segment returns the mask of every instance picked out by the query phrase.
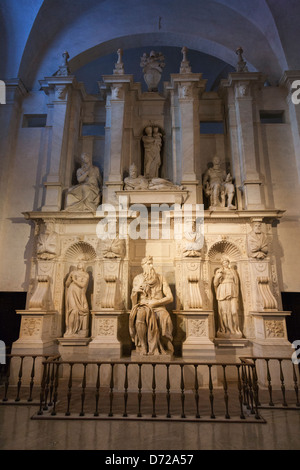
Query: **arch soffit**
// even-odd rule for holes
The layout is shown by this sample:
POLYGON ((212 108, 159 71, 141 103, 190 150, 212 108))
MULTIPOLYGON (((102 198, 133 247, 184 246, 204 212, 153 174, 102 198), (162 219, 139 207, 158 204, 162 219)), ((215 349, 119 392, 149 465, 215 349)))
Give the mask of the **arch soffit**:
MULTIPOLYGON (((282 70, 283 59, 276 54, 270 40, 261 31, 260 27, 254 24, 239 11, 221 1, 223 10, 222 19, 222 24, 218 25, 215 33, 204 31, 203 38, 199 36, 199 31, 203 31, 201 27, 201 21, 207 22, 207 18, 202 19, 200 14, 193 20, 195 30, 183 27, 185 23, 183 20, 182 32, 178 31, 178 16, 174 17, 173 10, 178 11, 179 7, 169 11, 171 17, 168 21, 169 31, 162 31, 158 32, 153 23, 153 13, 143 22, 133 25, 130 20, 121 27, 117 24, 111 29, 105 28, 99 33, 99 22, 96 15, 102 19, 101 10, 107 2, 91 2, 84 14, 77 12, 78 18, 74 13, 69 23, 62 20, 58 21, 57 15, 68 17, 63 9, 55 9, 56 24, 59 24, 61 29, 57 25, 53 36, 49 30, 51 26, 51 21, 44 25, 45 19, 42 12, 49 2, 45 1, 37 17, 28 39, 24 52, 19 71, 26 84, 32 86, 34 81, 53 74, 57 70, 61 57, 61 53, 67 48, 72 58, 70 66, 74 70, 97 57, 114 52, 119 47, 127 48, 151 45, 185 45, 189 48, 203 52, 219 58, 232 65, 236 64, 235 48, 240 45, 236 43, 239 37, 243 37, 244 41, 242 45, 247 52, 245 57, 252 70, 259 70, 269 74, 278 75, 282 70), (230 28, 223 28, 227 23, 226 18, 238 24, 235 36, 230 28), (37 28, 41 32, 45 25, 46 32, 42 40, 37 41, 37 28), (85 27, 88 18, 95 18, 88 29, 85 27), (266 65, 266 53, 270 66, 268 71, 262 70, 266 65), (97 34, 91 34, 97 22, 97 34), (74 30, 81 31, 77 39, 74 30), (98 44, 90 43, 96 38, 98 44), (254 42, 258 42, 260 47, 255 47, 254 42), (141 29, 147 33, 135 32, 141 29), (221 36, 219 29, 223 27, 221 36), (191 34, 185 34, 188 29, 191 34), (245 34, 240 36, 244 29, 245 34), (173 28, 177 24, 176 30, 173 28)), ((111 15, 109 24, 119 23, 123 8, 118 15, 116 8, 119 1, 115 1, 115 11, 111 15)), ((206 11, 206 6, 199 10, 199 1, 194 9, 201 12, 206 11)), ((184 10, 184 16, 190 21, 194 19, 184 10)), ((278 32, 274 30, 273 37, 277 38, 278 32)), ((213 4, 220 6, 220 2, 213 1, 213 4)), ((158 12, 162 9, 157 5, 158 12)))

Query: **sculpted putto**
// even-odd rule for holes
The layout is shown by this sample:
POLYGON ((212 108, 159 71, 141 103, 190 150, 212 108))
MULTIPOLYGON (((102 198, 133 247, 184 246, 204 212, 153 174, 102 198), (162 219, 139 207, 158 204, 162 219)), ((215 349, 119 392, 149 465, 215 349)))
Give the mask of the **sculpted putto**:
POLYGON ((133 287, 131 295, 132 305, 129 321, 129 328, 131 339, 135 343, 137 352, 144 355, 172 354, 174 350, 172 343, 173 338, 172 333, 173 328, 171 318, 165 306, 173 301, 173 296, 170 288, 164 276, 157 274, 153 266, 153 258, 150 255, 141 261, 143 272, 135 277, 133 281, 133 287))
POLYGON ((100 202, 102 182, 100 173, 98 168, 92 164, 92 157, 87 153, 83 153, 81 156, 81 167, 78 169, 76 174, 78 185, 72 187, 68 190, 67 194, 65 211, 95 211, 99 205, 100 202))

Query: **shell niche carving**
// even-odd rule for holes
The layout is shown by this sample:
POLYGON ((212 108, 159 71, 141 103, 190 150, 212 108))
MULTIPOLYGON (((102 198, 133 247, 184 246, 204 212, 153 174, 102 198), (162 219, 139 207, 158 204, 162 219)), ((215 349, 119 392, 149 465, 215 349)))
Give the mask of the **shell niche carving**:
POLYGON ((216 242, 209 248, 208 255, 210 261, 220 261, 222 256, 226 255, 232 261, 237 261, 242 258, 241 257, 241 253, 237 246, 232 243, 227 241, 228 240, 221 240, 216 242))
POLYGON ((67 261, 71 261, 75 262, 82 261, 91 261, 95 259, 96 257, 96 253, 94 248, 89 244, 85 242, 81 241, 79 241, 68 248, 64 256, 67 261))

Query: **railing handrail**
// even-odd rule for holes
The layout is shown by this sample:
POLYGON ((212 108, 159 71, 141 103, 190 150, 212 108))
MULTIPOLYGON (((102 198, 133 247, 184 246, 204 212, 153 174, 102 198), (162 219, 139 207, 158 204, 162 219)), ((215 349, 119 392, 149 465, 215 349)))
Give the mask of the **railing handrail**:
MULTIPOLYGON (((158 360, 152 359, 154 360, 138 360, 116 359, 101 359, 97 360, 60 360, 59 363, 62 364, 96 364, 110 364, 118 365, 116 364, 124 365, 128 364, 137 365, 148 365, 146 364, 153 365, 151 364, 160 365, 177 365, 182 366, 186 365, 197 366, 240 366, 243 364, 240 362, 222 362, 204 361, 168 360, 164 361, 158 360)), ((49 358, 47 361, 43 361, 43 363, 48 363, 53 361, 49 358)), ((254 364, 249 364, 250 366, 254 366, 254 364)))

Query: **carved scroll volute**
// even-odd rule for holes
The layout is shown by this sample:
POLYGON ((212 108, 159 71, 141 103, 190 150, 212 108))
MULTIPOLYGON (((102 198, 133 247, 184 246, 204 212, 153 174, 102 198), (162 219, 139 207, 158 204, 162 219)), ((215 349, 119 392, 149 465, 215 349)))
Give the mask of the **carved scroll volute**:
POLYGON ((278 305, 276 300, 270 289, 269 283, 269 279, 266 275, 265 277, 258 277, 257 279, 258 285, 258 289, 262 298, 264 311, 265 310, 278 310, 278 305))
POLYGON ((51 297, 50 288, 50 280, 49 276, 38 276, 37 281, 37 285, 29 302, 29 310, 51 310, 53 306, 51 297))
POLYGON ((200 290, 199 282, 199 278, 195 273, 193 274, 189 274, 188 279, 188 290, 189 296, 187 300, 187 306, 188 308, 197 309, 201 309, 202 307, 202 298, 200 290))
POLYGON ((106 288, 105 294, 101 303, 101 307, 104 308, 109 308, 114 309, 115 305, 116 285, 117 277, 113 275, 105 276, 106 288))

